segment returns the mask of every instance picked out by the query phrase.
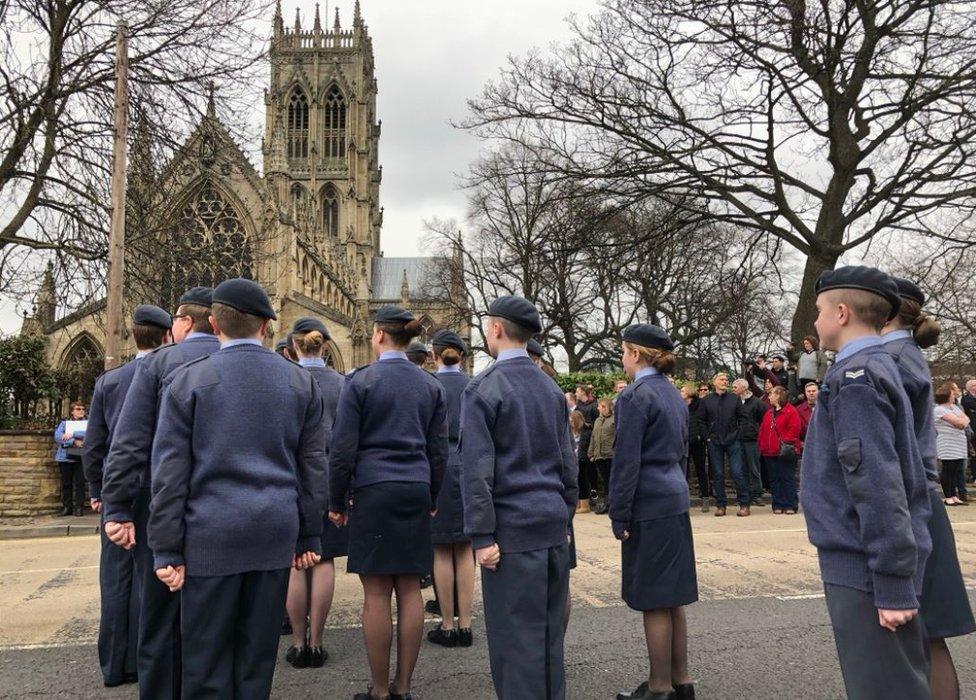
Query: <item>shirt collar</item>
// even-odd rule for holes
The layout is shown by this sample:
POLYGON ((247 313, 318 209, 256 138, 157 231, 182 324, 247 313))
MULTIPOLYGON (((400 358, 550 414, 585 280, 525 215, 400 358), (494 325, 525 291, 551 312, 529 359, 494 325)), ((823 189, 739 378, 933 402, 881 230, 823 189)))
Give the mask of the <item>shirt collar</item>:
POLYGON ((301 367, 326 367, 326 364, 324 358, 318 357, 312 357, 308 358, 299 358, 298 363, 301 367))
POLYGON ((883 343, 887 344, 899 340, 908 340, 912 339, 912 335, 911 331, 905 330, 894 330, 881 336, 883 343))
POLYGON ((243 345, 255 345, 260 347, 262 345, 261 341, 254 338, 242 338, 240 339, 234 339, 221 343, 220 349, 223 349, 243 345))
POLYGON ((506 349, 499 352, 495 362, 500 362, 522 357, 529 358, 526 348, 512 348, 510 349, 506 349))
POLYGON ((656 375, 660 373, 656 368, 652 367, 646 367, 639 370, 635 373, 635 380, 638 380, 647 377, 656 375))
POLYGON ((202 332, 192 332, 186 336, 185 335, 184 341, 200 338, 215 337, 211 334, 206 333, 202 332))
POLYGON ((839 362, 866 348, 882 345, 882 340, 880 336, 874 335, 867 335, 852 340, 847 343, 837 352, 836 361, 839 362))
POLYGON ((140 350, 135 354, 135 359, 138 360, 144 357, 150 353, 152 351, 146 350, 140 350))
POLYGON ((438 367, 436 374, 446 373, 461 373, 461 369, 459 365, 453 365, 449 366, 446 365, 438 367))
POLYGON ((378 361, 388 361, 401 359, 404 360, 408 360, 405 351, 385 351, 380 354, 378 361))

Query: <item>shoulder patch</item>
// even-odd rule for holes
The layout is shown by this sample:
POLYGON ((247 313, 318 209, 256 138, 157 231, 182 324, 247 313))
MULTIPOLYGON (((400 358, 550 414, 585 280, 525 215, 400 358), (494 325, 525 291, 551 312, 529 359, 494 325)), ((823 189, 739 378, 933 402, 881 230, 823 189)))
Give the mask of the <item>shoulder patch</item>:
POLYGON ((864 367, 845 370, 841 382, 841 387, 843 387, 858 384, 869 385, 870 383, 868 373, 864 367))

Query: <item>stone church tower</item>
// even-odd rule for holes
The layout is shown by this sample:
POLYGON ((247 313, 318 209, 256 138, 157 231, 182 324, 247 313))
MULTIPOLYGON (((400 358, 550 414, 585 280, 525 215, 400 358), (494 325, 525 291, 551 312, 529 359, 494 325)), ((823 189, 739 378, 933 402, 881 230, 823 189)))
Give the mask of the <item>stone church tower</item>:
MULTIPOLYGON (((351 27, 343 28, 337 9, 331 28, 324 28, 317 7, 310 27, 297 13, 292 26, 286 26, 278 0, 272 24, 268 86, 264 90, 265 122, 262 144, 263 174, 257 171, 218 116, 218 102, 212 91, 205 115, 186 141, 160 169, 152 166, 137 123, 128 180, 126 286, 125 308, 150 301, 171 310, 183 289, 199 284, 211 286, 231 276, 255 278, 269 293, 279 318, 273 344, 300 316, 322 317, 331 332, 330 360, 341 372, 371 361, 370 326, 375 309, 386 303, 404 304, 423 320, 426 336, 449 324, 466 334, 466 321, 453 317, 444 280, 459 279, 453 268, 457 262, 443 258, 389 258, 382 256, 379 147, 380 129, 376 106, 377 88, 372 40, 356 0, 351 27)), ((34 317, 25 320, 24 331, 46 334, 51 365, 64 368, 100 352, 104 343, 104 299, 94 299, 58 320, 47 289, 34 317)))

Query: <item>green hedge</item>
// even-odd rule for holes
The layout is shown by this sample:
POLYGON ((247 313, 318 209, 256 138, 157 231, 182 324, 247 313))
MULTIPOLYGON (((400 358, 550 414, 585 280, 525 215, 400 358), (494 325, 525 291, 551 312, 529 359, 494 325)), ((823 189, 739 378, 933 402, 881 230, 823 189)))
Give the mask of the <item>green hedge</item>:
POLYGON ((574 372, 576 373, 560 374, 555 377, 556 382, 564 392, 573 391, 579 384, 592 384, 597 397, 613 395, 615 381, 622 379, 627 380, 626 374, 622 372, 613 373, 583 372, 574 372))

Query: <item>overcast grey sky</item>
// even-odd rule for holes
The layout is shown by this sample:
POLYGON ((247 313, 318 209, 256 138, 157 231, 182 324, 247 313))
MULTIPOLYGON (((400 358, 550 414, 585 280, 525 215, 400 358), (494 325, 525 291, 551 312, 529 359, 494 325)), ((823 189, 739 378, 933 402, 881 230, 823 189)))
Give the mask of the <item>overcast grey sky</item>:
MULTIPOLYGON (((385 173, 380 196, 386 210, 381 243, 386 256, 404 256, 425 254, 419 245, 423 220, 432 217, 463 217, 466 196, 457 189, 457 177, 478 154, 480 143, 471 135, 451 128, 449 121, 465 116, 465 100, 478 94, 487 80, 496 76, 510 54, 522 55, 534 47, 545 48, 550 42, 566 40, 571 34, 565 20, 572 12, 582 17, 598 10, 599 0, 420 0, 414 3, 397 0, 361 0, 363 15, 373 38, 379 89, 378 116, 384 122, 379 157, 385 173)), ((351 25, 353 0, 330 0, 326 16, 326 2, 320 2, 324 25, 331 26, 336 6, 344 28, 351 25)), ((282 0, 286 25, 293 25, 296 7, 301 9, 304 24, 311 25, 315 4, 312 0, 282 0)), ((0 332, 18 331, 21 319, 12 304, 0 298, 0 332)))

